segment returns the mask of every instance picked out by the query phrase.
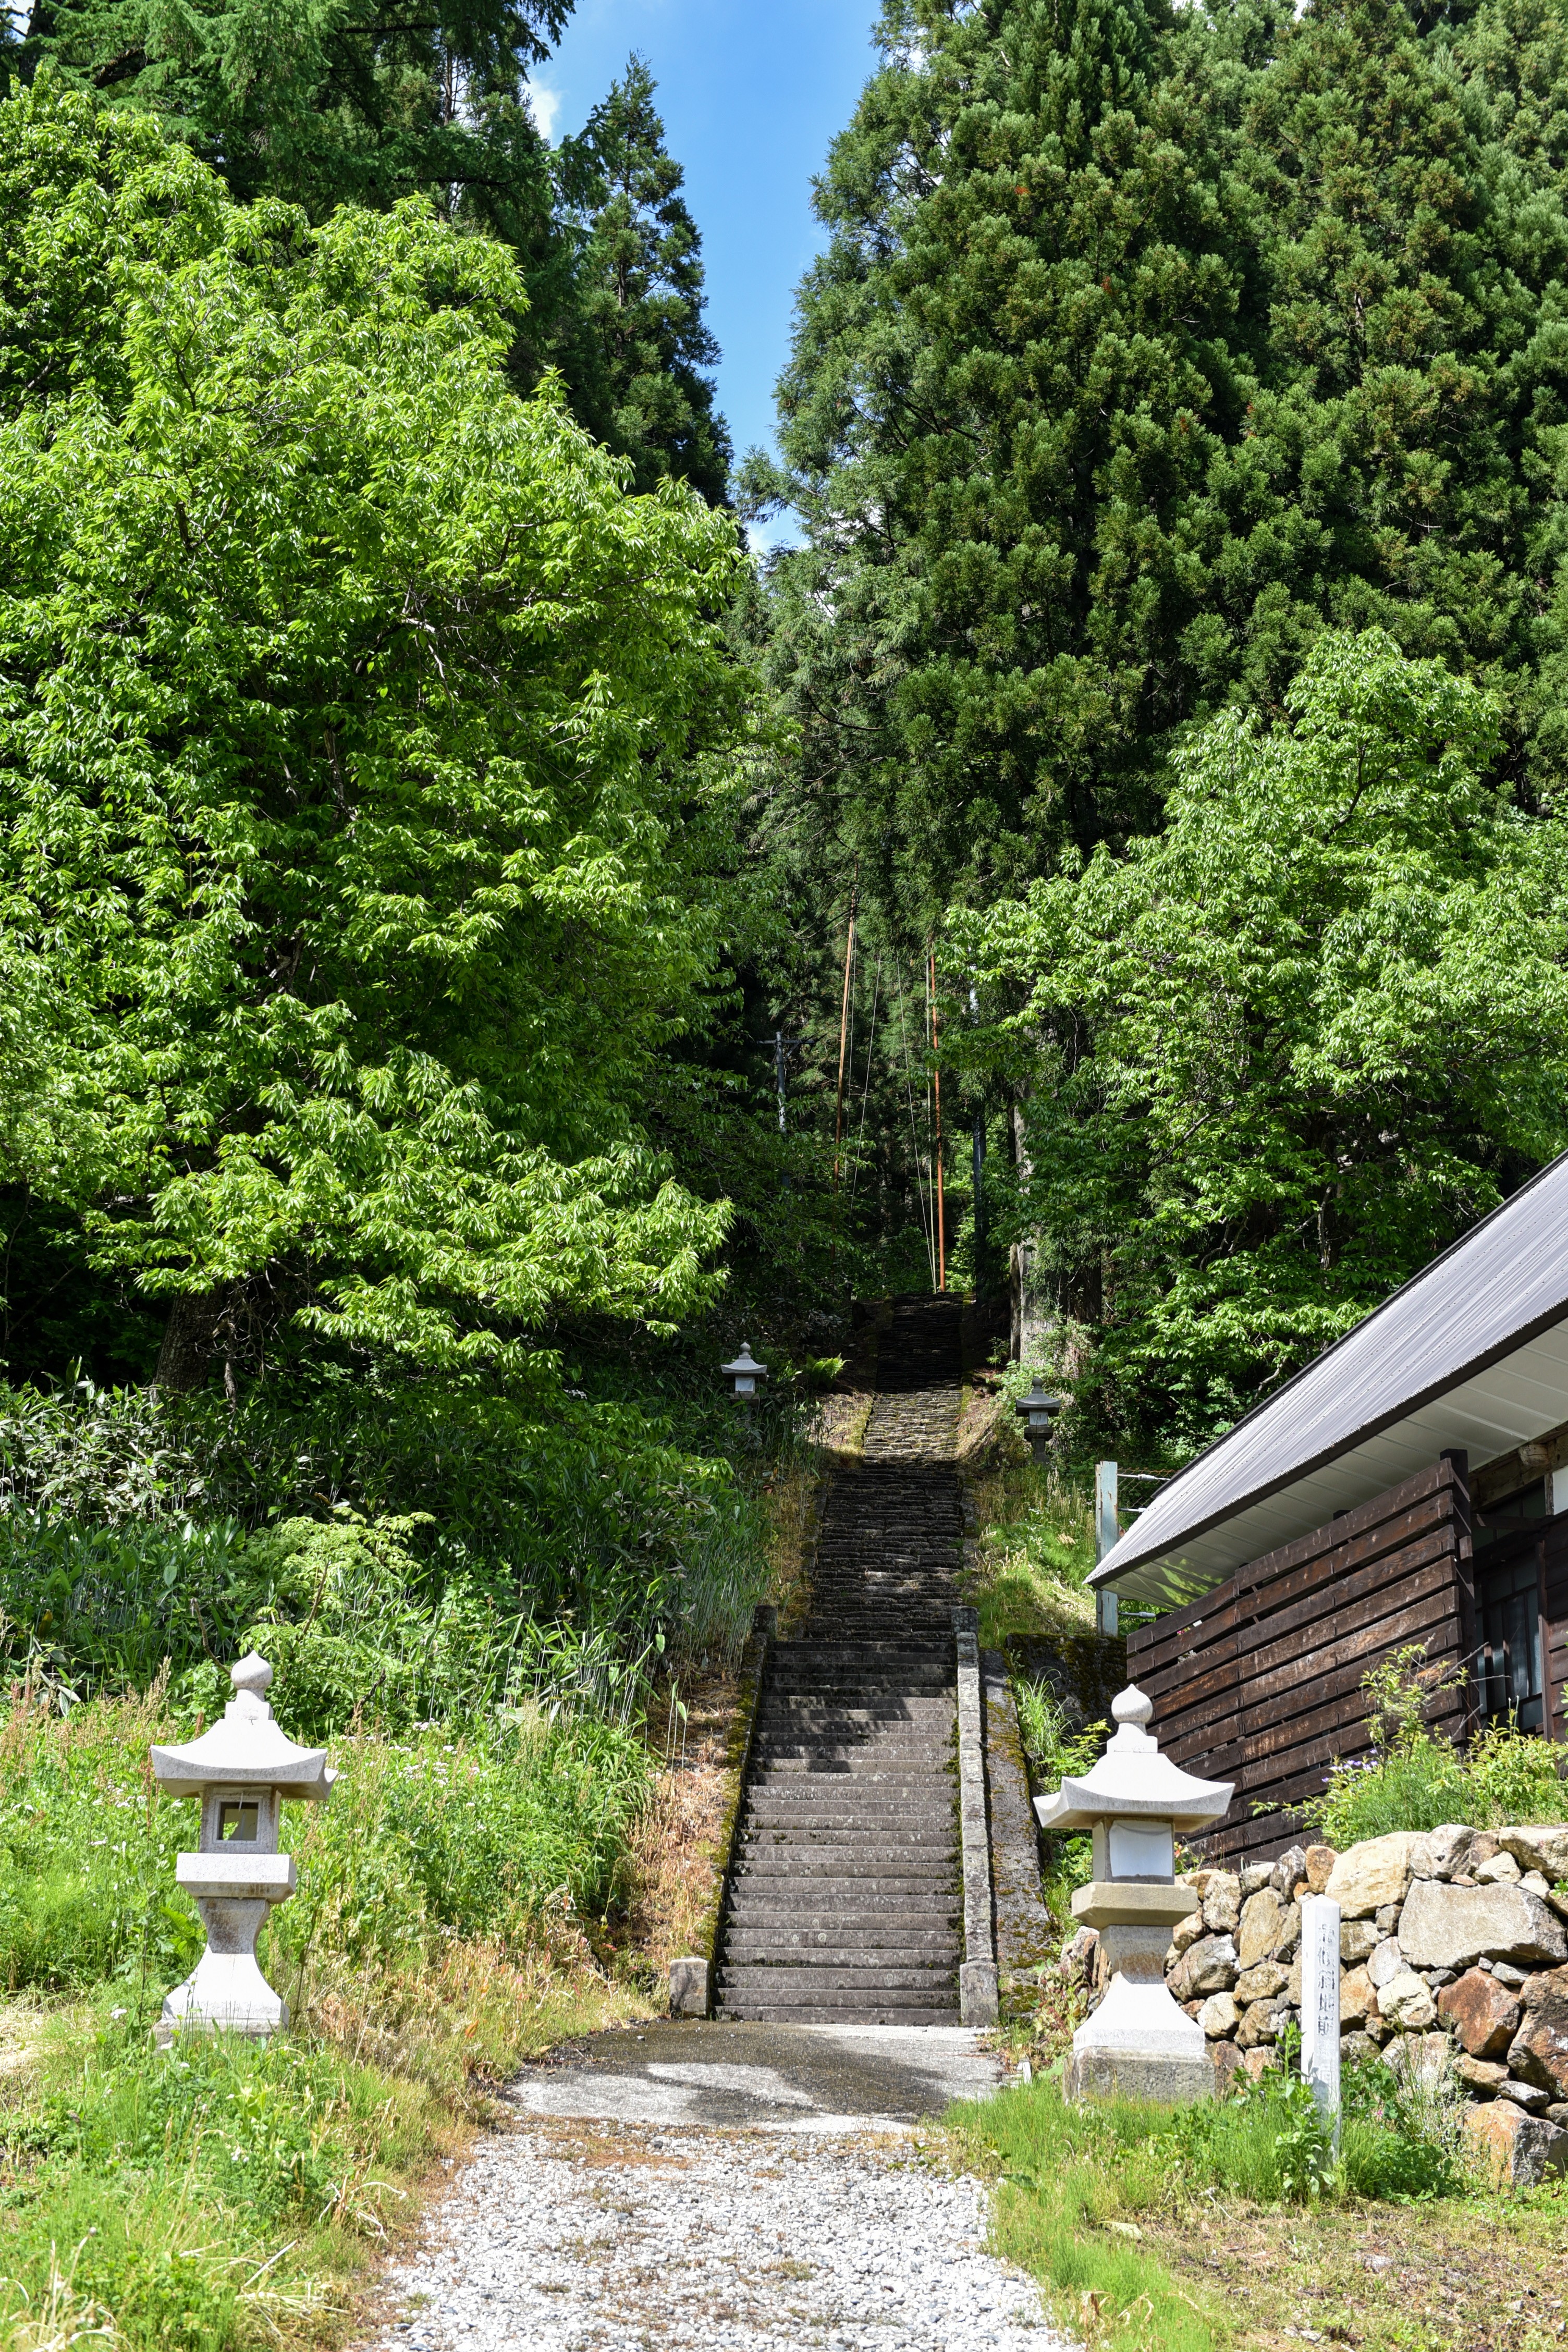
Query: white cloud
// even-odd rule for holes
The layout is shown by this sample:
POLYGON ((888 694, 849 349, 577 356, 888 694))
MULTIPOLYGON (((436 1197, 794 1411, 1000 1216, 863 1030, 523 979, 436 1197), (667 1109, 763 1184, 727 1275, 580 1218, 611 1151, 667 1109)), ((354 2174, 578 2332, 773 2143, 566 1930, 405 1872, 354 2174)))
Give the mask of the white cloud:
POLYGON ((528 85, 530 110, 540 132, 548 141, 553 142, 564 99, 564 93, 535 79, 528 85))

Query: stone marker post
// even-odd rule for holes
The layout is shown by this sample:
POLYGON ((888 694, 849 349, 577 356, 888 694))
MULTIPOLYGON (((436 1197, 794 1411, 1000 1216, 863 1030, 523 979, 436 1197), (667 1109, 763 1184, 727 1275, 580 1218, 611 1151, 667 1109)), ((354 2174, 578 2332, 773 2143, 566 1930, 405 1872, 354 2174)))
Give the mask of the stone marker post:
POLYGON ((1301 2070, 1330 2132, 1336 2158, 1339 2150, 1341 2117, 1341 2042, 1340 1982, 1341 1909, 1339 1904, 1323 1895, 1308 1895, 1301 1900, 1302 2026, 1301 2070))

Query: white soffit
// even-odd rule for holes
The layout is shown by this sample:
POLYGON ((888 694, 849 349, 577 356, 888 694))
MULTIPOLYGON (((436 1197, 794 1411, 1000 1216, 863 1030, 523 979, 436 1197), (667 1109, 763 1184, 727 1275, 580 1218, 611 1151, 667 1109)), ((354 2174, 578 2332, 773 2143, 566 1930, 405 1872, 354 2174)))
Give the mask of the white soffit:
POLYGON ((1563 1155, 1163 1486, 1094 1572, 1091 1582, 1167 1607, 1210 1590, 1236 1568, 1309 1532, 1433 1463, 1446 1448, 1467 1448, 1472 1468, 1568 1421, 1568 1154, 1563 1155))

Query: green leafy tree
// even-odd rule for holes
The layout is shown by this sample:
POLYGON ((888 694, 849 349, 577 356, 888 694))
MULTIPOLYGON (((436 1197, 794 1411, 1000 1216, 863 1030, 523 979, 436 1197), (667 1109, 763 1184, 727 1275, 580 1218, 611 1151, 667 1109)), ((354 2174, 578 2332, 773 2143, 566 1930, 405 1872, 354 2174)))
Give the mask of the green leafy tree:
POLYGON ((291 1317, 332 1339, 437 1362, 522 1365, 552 1316, 573 1311, 668 1326, 707 1297, 726 1212, 673 1183, 639 1121, 652 1064, 710 968, 713 929, 687 849, 738 726, 737 676, 712 624, 736 562, 732 527, 679 488, 636 499, 554 398, 518 399, 503 373, 521 289, 498 242, 453 235, 415 200, 381 215, 342 207, 319 228, 271 199, 237 207, 211 172, 150 122, 40 84, 0 110, 0 899, 12 1005, 46 969, 55 1009, 31 1126, 7 1116, 11 1177, 79 1212, 98 1261, 187 1305, 171 1319, 163 1377, 195 1378, 215 1345, 240 1360, 291 1317))
POLYGON ((1025 898, 959 921, 957 947, 978 966, 989 1024, 967 1041, 973 1055, 1026 1085, 1027 1179, 1016 1190, 1015 1229, 1032 1233, 1078 1319, 1079 1402, 1100 1427, 1185 1447, 1217 1433, 1266 1387, 1317 1352, 1568 1140, 1567 853, 1560 825, 1525 817, 1493 781, 1499 719, 1494 700, 1435 661, 1410 661, 1383 632, 1319 637, 1274 724, 1229 709, 1185 742, 1176 758, 1163 832, 1033 886, 1025 898))
POLYGON ((666 473, 686 480, 711 504, 727 503, 731 447, 709 374, 720 352, 703 320, 704 283, 700 235, 681 192, 684 173, 665 150, 665 128, 653 102, 657 88, 645 59, 635 54, 579 137, 564 142, 559 157, 563 185, 569 193, 582 239, 576 278, 578 312, 584 330, 583 381, 573 385, 579 414, 601 437, 633 460, 633 487, 649 491, 666 473))

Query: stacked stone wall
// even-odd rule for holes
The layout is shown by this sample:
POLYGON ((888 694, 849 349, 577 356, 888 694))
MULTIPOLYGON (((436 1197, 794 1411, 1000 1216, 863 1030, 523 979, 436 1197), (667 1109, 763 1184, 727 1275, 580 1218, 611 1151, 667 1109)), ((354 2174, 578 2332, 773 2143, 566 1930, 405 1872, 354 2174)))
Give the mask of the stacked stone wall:
MULTIPOLYGON (((1341 2056, 1347 2064, 1378 2053, 1396 2068, 1452 2071, 1468 2101, 1465 2133, 1497 2177, 1514 2183, 1568 2170, 1568 1825, 1507 1827, 1492 1833, 1453 1824, 1422 1834, 1397 1832, 1338 1852, 1325 1845, 1293 1846, 1278 1858, 1231 1870, 1208 1866, 1184 1875, 1194 1908, 1175 1930, 1165 1965, 1172 1995, 1204 2027, 1220 2090, 1241 2070, 1256 2075, 1274 2062, 1280 2033, 1301 2018, 1300 1900, 1322 1893, 1341 1906, 1341 2056)), ((1081 1931, 1067 1948, 1068 1968, 1089 1970, 1095 1998, 1102 1966, 1091 1931, 1081 1931)))

